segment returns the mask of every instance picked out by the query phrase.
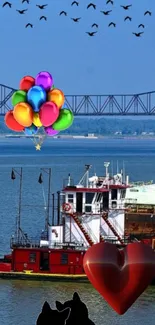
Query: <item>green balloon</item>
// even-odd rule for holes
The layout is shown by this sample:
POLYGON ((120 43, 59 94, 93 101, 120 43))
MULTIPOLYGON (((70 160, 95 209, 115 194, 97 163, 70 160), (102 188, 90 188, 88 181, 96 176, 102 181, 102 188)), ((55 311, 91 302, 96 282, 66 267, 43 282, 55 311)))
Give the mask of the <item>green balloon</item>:
POLYGON ((13 94, 12 99, 12 105, 14 106, 18 104, 19 103, 28 101, 27 100, 27 94, 25 91, 21 90, 18 90, 13 94))
POLYGON ((58 118, 52 126, 53 129, 57 131, 61 131, 66 129, 70 127, 72 124, 74 119, 74 115, 73 115, 72 111, 71 111, 68 109, 62 109, 61 108, 60 113, 58 118))

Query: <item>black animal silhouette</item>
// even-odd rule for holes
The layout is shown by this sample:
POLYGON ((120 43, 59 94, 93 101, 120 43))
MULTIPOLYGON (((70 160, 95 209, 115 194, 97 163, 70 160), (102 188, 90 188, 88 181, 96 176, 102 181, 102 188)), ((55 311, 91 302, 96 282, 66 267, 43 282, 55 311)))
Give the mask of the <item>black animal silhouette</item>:
POLYGON ((76 1, 73 1, 71 5, 72 7, 75 3, 78 7, 79 3, 76 1))
POLYGON ((75 22, 79 22, 79 21, 81 18, 82 17, 78 18, 70 18, 75 22))
POLYGON ((109 28, 111 26, 116 27, 116 23, 112 22, 110 22, 108 26, 109 28))
POLYGON ((22 3, 26 3, 25 2, 28 4, 31 2, 28 0, 22 0, 22 3))
POLYGON ((105 15, 109 15, 110 11, 111 12, 113 11, 111 10, 107 11, 99 11, 105 15))
POLYGON ((131 17, 127 16, 124 18, 124 21, 129 20, 131 21, 133 19, 131 17))
POLYGON ((98 32, 96 31, 94 32, 86 32, 88 35, 92 37, 93 36, 98 32))
POLYGON ((33 28, 33 24, 29 23, 27 24, 26 24, 25 28, 31 27, 32 28, 33 28))
POLYGON ((40 9, 46 9, 44 8, 48 5, 46 4, 42 5, 35 5, 40 9))
POLYGON ((41 15, 40 20, 45 19, 43 20, 47 21, 47 17, 46 16, 42 16, 41 15))
POLYGON ((72 300, 66 301, 63 305, 61 302, 57 301, 56 302, 56 308, 60 311, 61 311, 68 307, 71 308, 71 312, 67 320, 66 321, 66 325, 95 325, 94 322, 89 319, 88 313, 88 309, 86 305, 81 300, 77 292, 74 292, 72 300))
POLYGON ((67 16, 67 12, 63 11, 61 11, 59 15, 61 15, 59 16, 63 15, 67 16))
POLYGON ((89 9, 90 7, 94 7, 92 8, 96 9, 96 5, 92 3, 90 3, 89 5, 88 3, 87 9, 89 9))
POLYGON ((98 24, 94 23, 94 25, 93 23, 91 27, 93 28, 94 27, 98 28, 98 24))
POLYGON ((151 16, 152 13, 150 11, 146 11, 144 14, 144 15, 148 15, 147 14, 151 16))
POLYGON ((144 33, 143 32, 135 33, 134 31, 133 34, 137 37, 142 37, 140 36, 144 33))
POLYGON ((111 3, 113 6, 114 2, 111 0, 107 0, 106 4, 107 4, 111 3))
POLYGON ((128 10, 130 6, 131 7, 133 5, 127 5, 125 6, 121 5, 121 6, 124 10, 128 10))
POLYGON ((43 304, 42 311, 39 315, 37 320, 36 325, 65 325, 65 321, 66 321, 70 314, 71 310, 70 308, 66 308, 62 311, 60 312, 57 310, 52 310, 50 306, 47 301, 43 304))
POLYGON ((139 24, 138 28, 143 27, 141 28, 145 28, 144 24, 139 24))
POLYGON ((23 14, 29 9, 24 9, 26 10, 15 10, 20 13, 18 14, 23 14))
POLYGON ((12 5, 10 2, 6 2, 1 6, 3 7, 7 6, 6 5, 10 7, 11 9, 12 5))

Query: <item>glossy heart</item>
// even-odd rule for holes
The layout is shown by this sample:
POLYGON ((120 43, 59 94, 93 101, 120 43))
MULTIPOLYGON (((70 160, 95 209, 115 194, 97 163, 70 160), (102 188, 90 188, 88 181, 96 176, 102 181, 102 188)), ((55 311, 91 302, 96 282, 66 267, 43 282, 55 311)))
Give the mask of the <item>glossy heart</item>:
POLYGON ((74 118, 72 111, 71 111, 68 109, 61 109, 60 112, 59 116, 55 123, 52 126, 54 130, 60 131, 64 130, 68 128, 72 125, 74 118))
POLYGON ((84 257, 83 264, 84 270, 93 286, 105 299, 112 308, 120 315, 124 314, 144 291, 155 277, 155 254, 152 249, 152 248, 145 244, 141 243, 134 243, 128 244, 125 248, 120 250, 113 244, 100 242, 100 243, 96 244, 89 248, 84 257))
POLYGON ((13 110, 8 111, 5 115, 5 120, 4 118, 6 126, 10 129, 17 132, 22 132, 24 130, 24 126, 20 125, 15 119, 13 115, 13 110))

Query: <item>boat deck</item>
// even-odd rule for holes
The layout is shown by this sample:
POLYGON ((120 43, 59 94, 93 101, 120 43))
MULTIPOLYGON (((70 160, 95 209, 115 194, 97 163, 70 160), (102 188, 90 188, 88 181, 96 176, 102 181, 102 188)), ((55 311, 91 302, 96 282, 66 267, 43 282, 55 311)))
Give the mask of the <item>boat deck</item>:
POLYGON ((81 275, 82 274, 77 275, 67 274, 57 274, 39 273, 35 273, 31 271, 21 272, 12 272, 14 271, 8 272, 4 272, 0 271, 0 279, 16 279, 27 280, 48 281, 53 281, 70 282, 74 282, 89 283, 89 281, 86 275, 85 274, 81 275))

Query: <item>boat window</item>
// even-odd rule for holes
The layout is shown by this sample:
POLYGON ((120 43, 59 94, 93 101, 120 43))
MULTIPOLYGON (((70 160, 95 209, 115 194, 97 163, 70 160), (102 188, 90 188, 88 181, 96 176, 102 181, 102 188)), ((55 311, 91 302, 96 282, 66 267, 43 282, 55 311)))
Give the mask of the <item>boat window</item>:
POLYGON ((125 198, 126 190, 122 189, 124 190, 121 190, 121 198, 125 198))
POLYGON ((86 204, 91 204, 93 200, 94 196, 94 193, 86 193, 86 204))
POLYGON ((73 194, 68 194, 68 201, 69 203, 73 203, 73 194))
POLYGON ((35 263, 36 261, 36 253, 30 253, 29 258, 29 262, 31 263, 35 263))
POLYGON ((66 253, 62 253, 61 256, 61 264, 68 264, 68 254, 66 253))

